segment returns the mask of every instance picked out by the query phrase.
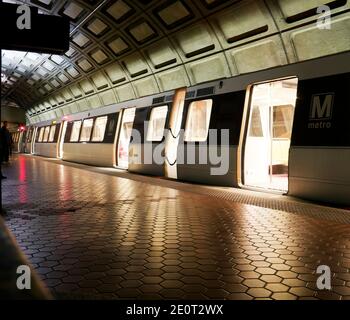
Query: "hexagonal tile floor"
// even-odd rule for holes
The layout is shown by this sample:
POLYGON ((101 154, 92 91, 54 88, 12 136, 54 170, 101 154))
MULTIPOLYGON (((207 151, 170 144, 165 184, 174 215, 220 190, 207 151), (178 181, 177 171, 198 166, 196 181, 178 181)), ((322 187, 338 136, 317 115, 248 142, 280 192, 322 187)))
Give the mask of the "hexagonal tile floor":
MULTIPOLYGON (((263 206, 241 203, 211 195, 192 192, 185 185, 174 188, 171 182, 145 177, 138 181, 118 176, 88 170, 83 166, 71 165, 26 155, 17 155, 3 170, 8 177, 3 183, 3 203, 7 210, 6 223, 39 275, 57 298, 84 299, 134 298, 141 299, 350 299, 350 224, 343 219, 333 219, 311 216, 300 211, 295 215, 292 209, 285 211, 268 208, 265 201, 263 206), (328 265, 331 270, 332 290, 318 290, 316 284, 318 276, 315 271, 319 265, 328 265)), ((344 217, 344 212, 329 209, 328 215, 344 217)), ((322 207, 314 207, 315 212, 322 207)))

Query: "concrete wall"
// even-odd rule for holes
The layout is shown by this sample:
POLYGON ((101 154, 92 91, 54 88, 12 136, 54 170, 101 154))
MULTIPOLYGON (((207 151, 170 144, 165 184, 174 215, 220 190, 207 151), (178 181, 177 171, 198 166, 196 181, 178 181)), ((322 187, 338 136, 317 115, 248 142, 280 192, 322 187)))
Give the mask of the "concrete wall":
POLYGON ((5 107, 1 107, 1 122, 6 121, 7 121, 10 123, 25 123, 26 121, 25 114, 25 110, 20 108, 4 106, 5 107))

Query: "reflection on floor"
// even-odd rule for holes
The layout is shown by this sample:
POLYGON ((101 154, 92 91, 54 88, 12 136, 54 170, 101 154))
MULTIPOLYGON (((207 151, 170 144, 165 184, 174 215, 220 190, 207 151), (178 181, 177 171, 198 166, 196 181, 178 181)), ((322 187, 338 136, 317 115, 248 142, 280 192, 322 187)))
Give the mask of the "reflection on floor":
POLYGON ((6 223, 30 261, 55 296, 59 298, 116 298, 247 299, 350 299, 350 220, 345 211, 320 207, 297 202, 275 200, 274 196, 260 197, 246 191, 228 194, 218 189, 193 186, 140 176, 136 178, 125 173, 123 177, 100 173, 77 165, 73 166, 36 157, 21 155, 15 157, 11 165, 2 169, 9 178, 3 182, 3 203, 8 212, 6 223), (328 265, 332 272, 332 291, 324 291, 316 289, 316 268, 322 264, 328 265), (253 197, 258 199, 256 205, 245 204, 253 197), (231 201, 236 198, 242 203, 231 201), (275 209, 268 208, 271 203, 275 209))

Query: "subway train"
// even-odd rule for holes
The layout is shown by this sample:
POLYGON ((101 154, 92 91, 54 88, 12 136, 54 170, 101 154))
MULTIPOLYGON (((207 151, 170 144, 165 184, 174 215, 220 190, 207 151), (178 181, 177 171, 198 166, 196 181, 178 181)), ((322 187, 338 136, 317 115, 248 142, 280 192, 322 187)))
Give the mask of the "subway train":
POLYGON ((33 124, 28 127, 24 143, 26 152, 36 155, 54 158, 96 166, 123 168, 131 172, 158 176, 203 184, 278 192, 306 199, 345 205, 350 203, 350 52, 330 56, 268 69, 189 87, 65 116, 60 119, 33 124))

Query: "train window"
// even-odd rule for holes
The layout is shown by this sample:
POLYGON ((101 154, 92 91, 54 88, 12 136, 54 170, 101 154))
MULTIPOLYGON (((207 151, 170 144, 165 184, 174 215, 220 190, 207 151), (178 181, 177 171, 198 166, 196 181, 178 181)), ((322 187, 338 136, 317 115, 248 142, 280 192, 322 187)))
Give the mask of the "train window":
POLYGON ((50 129, 50 126, 49 126, 45 127, 45 129, 43 138, 43 142, 47 142, 48 140, 49 133, 50 129))
POLYGON ((186 122, 185 133, 185 141, 192 142, 197 142, 206 141, 208 134, 210 119, 213 100, 209 99, 207 100, 195 101, 190 104, 187 118, 186 122))
POLYGON ((80 130, 82 122, 80 119, 79 121, 75 121, 73 124, 73 126, 70 138, 70 142, 77 142, 79 139, 80 130))
POLYGON ((50 128, 50 130, 48 142, 53 142, 54 140, 56 129, 56 125, 52 125, 50 128))
POLYGON ((90 141, 91 133, 93 125, 93 119, 85 119, 83 122, 83 124, 80 139, 81 142, 86 142, 90 141))
POLYGON ((159 107, 153 108, 151 114, 148 128, 147 137, 147 141, 161 141, 163 138, 164 134, 164 130, 166 122, 166 119, 168 111, 168 106, 163 106, 159 107))
POLYGON ((263 137, 263 132, 261 118, 260 108, 257 106, 253 106, 252 111, 250 128, 249 132, 249 136, 252 137, 263 137))
POLYGON ((124 109, 123 115, 120 132, 119 138, 118 149, 118 166, 125 168, 129 167, 128 166, 128 161, 129 145, 132 132, 133 124, 135 118, 135 114, 136 108, 132 108, 128 109, 124 109))
POLYGON ((38 142, 42 142, 43 140, 44 132, 45 128, 43 127, 40 128, 40 129, 38 142))
POLYGON ((108 116, 104 116, 102 117, 97 117, 94 125, 92 137, 92 141, 97 142, 103 141, 105 133, 108 116))
POLYGON ((112 136, 115 132, 116 123, 116 119, 114 118, 110 118, 107 129, 107 136, 112 136))
POLYGON ((274 106, 273 109, 273 138, 280 139, 290 139, 292 132, 292 128, 294 113, 294 106, 292 105, 283 105, 281 106, 274 106))

